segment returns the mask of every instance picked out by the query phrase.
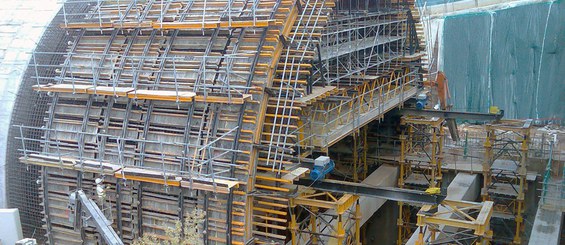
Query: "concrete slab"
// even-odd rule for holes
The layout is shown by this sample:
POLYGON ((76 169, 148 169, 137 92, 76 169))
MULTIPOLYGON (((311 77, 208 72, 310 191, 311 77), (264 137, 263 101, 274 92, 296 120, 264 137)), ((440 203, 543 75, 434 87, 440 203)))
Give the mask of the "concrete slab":
MULTIPOLYGON (((362 183, 367 184, 373 186, 388 187, 392 187, 396 186, 397 182, 399 168, 395 166, 383 165, 366 178, 362 183)), ((368 221, 371 217, 386 201, 385 199, 366 197, 360 197, 361 219, 361 225, 368 221)))
POLYGON ((563 213, 560 211, 550 210, 543 208, 538 208, 532 230, 530 237, 529 244, 560 245, 560 234, 563 216, 563 213))

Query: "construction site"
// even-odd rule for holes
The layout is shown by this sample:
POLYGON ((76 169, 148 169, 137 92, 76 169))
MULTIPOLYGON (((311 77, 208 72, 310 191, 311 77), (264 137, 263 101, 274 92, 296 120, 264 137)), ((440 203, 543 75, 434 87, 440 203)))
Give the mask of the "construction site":
POLYGON ((565 81, 564 28, 565 4, 560 1, 472 0, 85 0, 49 1, 6 1, 0 20, 0 105, 0 244, 210 245, 229 244, 339 245, 510 244, 565 245, 565 81))

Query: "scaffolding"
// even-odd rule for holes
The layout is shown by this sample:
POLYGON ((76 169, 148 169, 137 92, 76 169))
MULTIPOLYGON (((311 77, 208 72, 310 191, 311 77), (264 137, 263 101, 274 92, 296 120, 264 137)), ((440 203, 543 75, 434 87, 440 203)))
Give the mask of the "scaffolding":
MULTIPOLYGON (((401 123, 404 127, 403 132, 400 136, 400 155, 397 160, 400 167, 398 183, 399 188, 421 189, 426 190, 426 189, 441 188, 442 172, 443 145, 444 131, 444 118, 434 118, 410 116, 402 116, 401 123)), ((398 230, 398 235, 397 244, 403 244, 409 237, 413 230, 411 218, 415 207, 409 205, 402 202, 398 202, 399 208, 399 214, 397 222, 398 230)))
POLYGON ((481 203, 460 201, 445 200, 438 206, 424 205, 417 214, 418 236, 417 244, 469 244, 473 245, 477 244, 488 244, 492 236, 492 231, 490 228, 490 222, 493 212, 493 202, 487 201, 481 203), (430 236, 425 237, 426 229, 429 229, 430 236))
MULTIPOLYGON (((523 215, 525 208, 524 198, 527 187, 526 177, 527 172, 528 149, 530 141, 530 132, 532 124, 532 120, 503 120, 499 122, 485 125, 487 134, 484 145, 485 149, 485 156, 483 166, 483 174, 484 182, 481 194, 484 201, 493 201, 495 213, 494 217, 498 217, 504 220, 511 220, 515 223, 514 232, 512 235, 511 243, 518 244, 522 243, 523 223, 523 215)), ((500 239, 508 239, 499 232, 496 236, 501 236, 500 239)))
POLYGON ((32 53, 26 84, 44 104, 31 126, 20 120, 13 128, 18 145, 19 160, 34 170, 39 180, 42 224, 48 244, 71 244, 95 242, 100 238, 94 229, 80 226, 77 233, 67 217, 67 208, 64 202, 70 192, 81 189, 90 197, 95 197, 99 178, 106 187, 106 199, 95 199, 124 242, 130 243, 147 233, 165 240, 165 230, 192 210, 203 210, 207 215, 198 228, 207 244, 286 243, 289 230, 296 245, 325 240, 360 245, 358 197, 327 192, 314 192, 307 188, 296 195, 293 179, 305 173, 302 164, 311 162, 315 152, 328 152, 328 148, 349 135, 353 135, 352 178, 358 183, 368 175, 367 156, 367 124, 383 118, 385 113, 401 105, 421 90, 419 59, 405 60, 405 54, 414 52, 408 40, 409 10, 403 4, 386 1, 353 6, 347 1, 310 0, 292 1, 245 1, 217 0, 195 1, 153 0, 106 1, 100 0, 77 0, 65 2, 54 24, 65 38, 58 49, 38 49, 32 53))
POLYGON ((358 130, 365 125, 376 119, 381 119, 385 113, 397 107, 405 101, 414 96, 420 91, 420 81, 418 77, 418 71, 407 66, 405 67, 400 67, 387 71, 374 73, 371 76, 367 75, 350 86, 346 85, 339 85, 345 89, 336 90, 340 92, 322 101, 313 104, 311 110, 305 112, 312 118, 310 125, 304 130, 305 140, 309 140, 310 145, 321 148, 326 148, 334 144, 349 134, 358 130))
POLYGON ((258 1, 232 1, 210 0, 194 2, 188 2, 177 0, 162 1, 158 0, 135 0, 131 1, 99 0, 77 0, 63 3, 62 12, 64 23, 60 24, 60 28, 73 29, 127 29, 140 28, 166 30, 177 29, 190 30, 239 28, 246 27, 266 27, 277 23, 271 14, 275 9, 273 4, 262 4, 258 1), (77 5, 86 5, 93 6, 85 11, 69 13, 66 10, 77 5), (83 17, 78 20, 71 20, 76 16, 83 17))
POLYGON ((311 244, 338 244, 361 245, 360 234, 360 209, 358 201, 359 197, 351 194, 338 195, 327 192, 323 192, 308 190, 298 193, 296 197, 290 199, 291 222, 290 223, 292 245, 311 244))

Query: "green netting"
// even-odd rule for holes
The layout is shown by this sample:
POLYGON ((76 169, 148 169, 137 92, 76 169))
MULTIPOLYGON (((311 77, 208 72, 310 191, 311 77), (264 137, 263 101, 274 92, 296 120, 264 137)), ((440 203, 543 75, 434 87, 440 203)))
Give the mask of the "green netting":
POLYGON ((565 56, 563 50, 565 43, 565 4, 557 2, 532 4, 494 11, 450 16, 445 19, 443 33, 443 68, 450 82, 450 89, 454 106, 458 110, 487 112, 489 106, 494 105, 504 109, 508 118, 565 118, 565 56))

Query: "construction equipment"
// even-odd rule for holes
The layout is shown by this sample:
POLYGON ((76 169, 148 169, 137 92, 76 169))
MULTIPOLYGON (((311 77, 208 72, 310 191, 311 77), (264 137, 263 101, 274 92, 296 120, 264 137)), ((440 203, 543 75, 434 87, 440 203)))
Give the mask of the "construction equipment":
POLYGON ((321 180, 334 169, 335 165, 334 161, 329 158, 329 157, 325 156, 321 156, 317 158, 316 157, 314 164, 314 166, 310 173, 310 178, 315 181, 317 180, 321 180))
POLYGON ((69 218, 73 219, 73 223, 76 230, 83 226, 88 227, 95 227, 106 243, 110 245, 122 245, 124 244, 116 232, 112 227, 112 222, 109 221, 94 201, 87 197, 83 190, 77 190, 69 195, 69 209, 70 211, 69 218), (76 215, 78 219, 71 218, 76 215))

